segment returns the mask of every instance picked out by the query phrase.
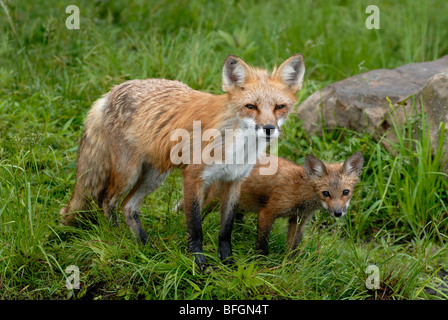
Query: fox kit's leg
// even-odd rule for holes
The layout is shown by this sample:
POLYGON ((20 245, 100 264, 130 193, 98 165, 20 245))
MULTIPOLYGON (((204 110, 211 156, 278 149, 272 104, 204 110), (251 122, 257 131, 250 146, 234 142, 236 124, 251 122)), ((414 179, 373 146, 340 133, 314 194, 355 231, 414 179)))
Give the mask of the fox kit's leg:
POLYGON ((202 182, 196 170, 188 168, 183 171, 183 199, 184 213, 186 218, 188 247, 190 251, 195 257, 195 261, 202 270, 206 267, 206 259, 203 253, 203 249, 202 242, 203 238, 201 220, 201 211, 203 195, 202 182))
POLYGON ((257 232, 256 251, 263 255, 268 255, 268 245, 269 235, 273 224, 275 219, 275 215, 265 207, 260 210, 258 214, 257 225, 257 232))
POLYGON ((135 185, 123 202, 122 207, 123 214, 126 220, 126 223, 137 240, 144 244, 147 242, 147 236, 141 224, 139 217, 139 209, 145 197, 157 189, 165 180, 169 173, 169 171, 162 173, 155 169, 150 165, 144 165, 142 169, 140 177, 135 185))
POLYGON ((311 216, 311 215, 306 216, 306 215, 301 216, 298 218, 295 214, 294 216, 289 218, 288 234, 287 241, 288 249, 291 251, 295 250, 300 242, 302 238, 305 228, 305 227, 311 216))
POLYGON ((205 190, 204 195, 204 199, 202 207, 203 207, 202 212, 202 220, 204 220, 207 216, 210 213, 218 206, 219 202, 218 203, 219 196, 221 193, 220 185, 218 183, 214 183, 205 190))
POLYGON ((231 240, 231 236, 235 214, 238 203, 239 196, 240 190, 240 182, 228 182, 223 184, 221 191, 222 192, 220 201, 221 205, 220 211, 221 215, 221 226, 219 236, 219 240, 218 257, 222 260, 224 264, 232 264, 233 260, 231 259, 232 255, 231 240))

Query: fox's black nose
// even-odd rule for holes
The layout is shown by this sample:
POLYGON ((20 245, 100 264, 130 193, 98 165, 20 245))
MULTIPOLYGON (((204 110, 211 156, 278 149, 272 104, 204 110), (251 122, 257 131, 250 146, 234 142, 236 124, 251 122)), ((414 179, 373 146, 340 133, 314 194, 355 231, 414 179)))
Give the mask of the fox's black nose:
POLYGON ((342 215, 342 210, 335 210, 334 212, 334 216, 337 217, 341 217, 342 215))
POLYGON ((268 136, 272 133, 274 132, 275 128, 275 126, 271 124, 268 124, 263 127, 263 128, 265 131, 267 136, 268 136))

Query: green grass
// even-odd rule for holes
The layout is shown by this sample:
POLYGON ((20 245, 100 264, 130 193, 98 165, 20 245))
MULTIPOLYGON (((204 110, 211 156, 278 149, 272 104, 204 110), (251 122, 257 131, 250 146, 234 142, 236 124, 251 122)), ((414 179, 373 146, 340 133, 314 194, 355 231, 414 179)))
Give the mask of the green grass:
POLYGON ((88 222, 81 228, 59 226, 58 211, 68 200, 74 185, 76 154, 85 116, 92 103, 112 86, 128 79, 158 77, 181 80, 194 88, 215 93, 220 93, 222 64, 226 55, 237 54, 250 64, 271 68, 296 52, 304 53, 307 70, 304 88, 299 94, 300 101, 327 84, 367 70, 396 67, 408 63, 435 59, 448 53, 447 3, 443 0, 423 1, 155 1, 72 1, 80 7, 80 30, 66 30, 66 1, 39 2, 1 0, 0 13, 0 299, 448 299, 448 294, 441 283, 440 270, 448 270, 447 223, 448 190, 446 177, 440 172, 441 140, 438 154, 431 156, 429 131, 419 110, 415 109, 404 126, 393 128, 398 138, 389 151, 369 134, 351 132, 343 128, 331 132, 324 129, 321 135, 309 136, 300 127, 301 120, 294 113, 285 125, 279 154, 300 164, 309 151, 327 161, 340 161, 356 150, 362 150, 365 157, 365 168, 346 217, 337 221, 321 211, 309 225, 296 257, 289 261, 285 256, 286 221, 275 222, 270 242, 270 255, 265 258, 255 257, 256 215, 249 215, 234 227, 233 242, 236 267, 224 267, 216 257, 220 215, 214 211, 204 222, 204 249, 216 270, 208 274, 200 274, 187 250, 184 214, 170 212, 181 196, 181 174, 177 171, 143 204, 141 219, 153 243, 144 249, 136 244, 122 217, 120 228, 111 228, 99 211, 94 213, 97 223, 88 222), (381 30, 366 30, 365 7, 376 3, 381 9, 381 30), (80 270, 80 289, 67 290, 65 269, 76 264, 80 270), (366 267, 373 264, 379 267, 381 289, 368 291, 366 267))

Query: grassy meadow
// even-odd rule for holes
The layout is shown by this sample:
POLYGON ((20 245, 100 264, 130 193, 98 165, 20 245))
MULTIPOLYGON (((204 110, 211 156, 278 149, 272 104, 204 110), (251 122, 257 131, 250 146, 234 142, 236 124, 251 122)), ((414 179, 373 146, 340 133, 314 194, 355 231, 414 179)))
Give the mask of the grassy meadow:
POLYGON ((217 257, 219 214, 216 210, 204 220, 204 251, 216 269, 206 274, 199 272, 187 250, 185 220, 182 212, 173 212, 173 206, 181 197, 182 174, 175 170, 162 186, 143 203, 141 221, 153 243, 145 247, 138 246, 120 214, 120 228, 112 228, 99 210, 92 212, 96 222, 87 222, 80 228, 59 225, 59 210, 69 199, 74 186, 77 151, 86 114, 93 102, 114 85, 135 78, 163 78, 180 80, 193 88, 214 93, 221 93, 221 70, 226 54, 237 54, 250 64, 270 69, 298 51, 305 56, 306 70, 304 88, 298 95, 300 102, 325 85, 368 70, 397 67, 407 63, 433 60, 448 53, 448 3, 444 0, 351 1, 347 0, 203 1, 22 1, 0 0, 0 299, 401 299, 448 299, 447 281, 448 259, 448 179, 440 171, 441 141, 438 153, 431 156, 429 131, 418 109, 403 126, 392 128, 399 138, 387 151, 380 141, 367 134, 351 132, 343 128, 309 137, 301 128, 302 120, 292 113, 279 140, 279 155, 301 164, 309 152, 328 162, 341 161, 357 150, 364 152, 365 166, 347 215, 337 220, 320 211, 309 224, 295 258, 285 258, 286 221, 279 220, 275 223, 269 243, 270 253, 265 259, 255 256, 256 214, 248 214, 243 222, 235 223, 232 242, 236 266, 224 267, 217 257), (380 9, 380 29, 367 30, 365 8, 376 3, 380 9), (80 8, 80 29, 68 30, 65 23, 70 14, 64 10, 71 3, 80 8), (376 265, 379 271, 379 289, 366 289, 366 267, 376 265), (67 290, 66 281, 70 275, 65 269, 73 264, 79 268, 80 289, 67 290))

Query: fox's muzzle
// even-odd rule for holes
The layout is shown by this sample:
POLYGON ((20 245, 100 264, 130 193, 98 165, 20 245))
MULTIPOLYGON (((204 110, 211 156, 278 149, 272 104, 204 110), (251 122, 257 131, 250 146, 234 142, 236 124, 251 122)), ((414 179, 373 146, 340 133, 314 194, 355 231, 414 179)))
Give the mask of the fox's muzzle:
POLYGON ((276 139, 279 135, 279 131, 275 125, 269 124, 265 124, 267 125, 257 125, 256 128, 257 133, 258 137, 264 138, 267 140, 276 139))
POLYGON ((347 208, 328 208, 327 210, 329 214, 335 217, 335 218, 339 218, 346 214, 347 210, 347 208))
POLYGON ((337 216, 337 218, 342 216, 343 214, 342 210, 338 210, 340 209, 336 210, 333 212, 333 214, 336 218, 337 216))

